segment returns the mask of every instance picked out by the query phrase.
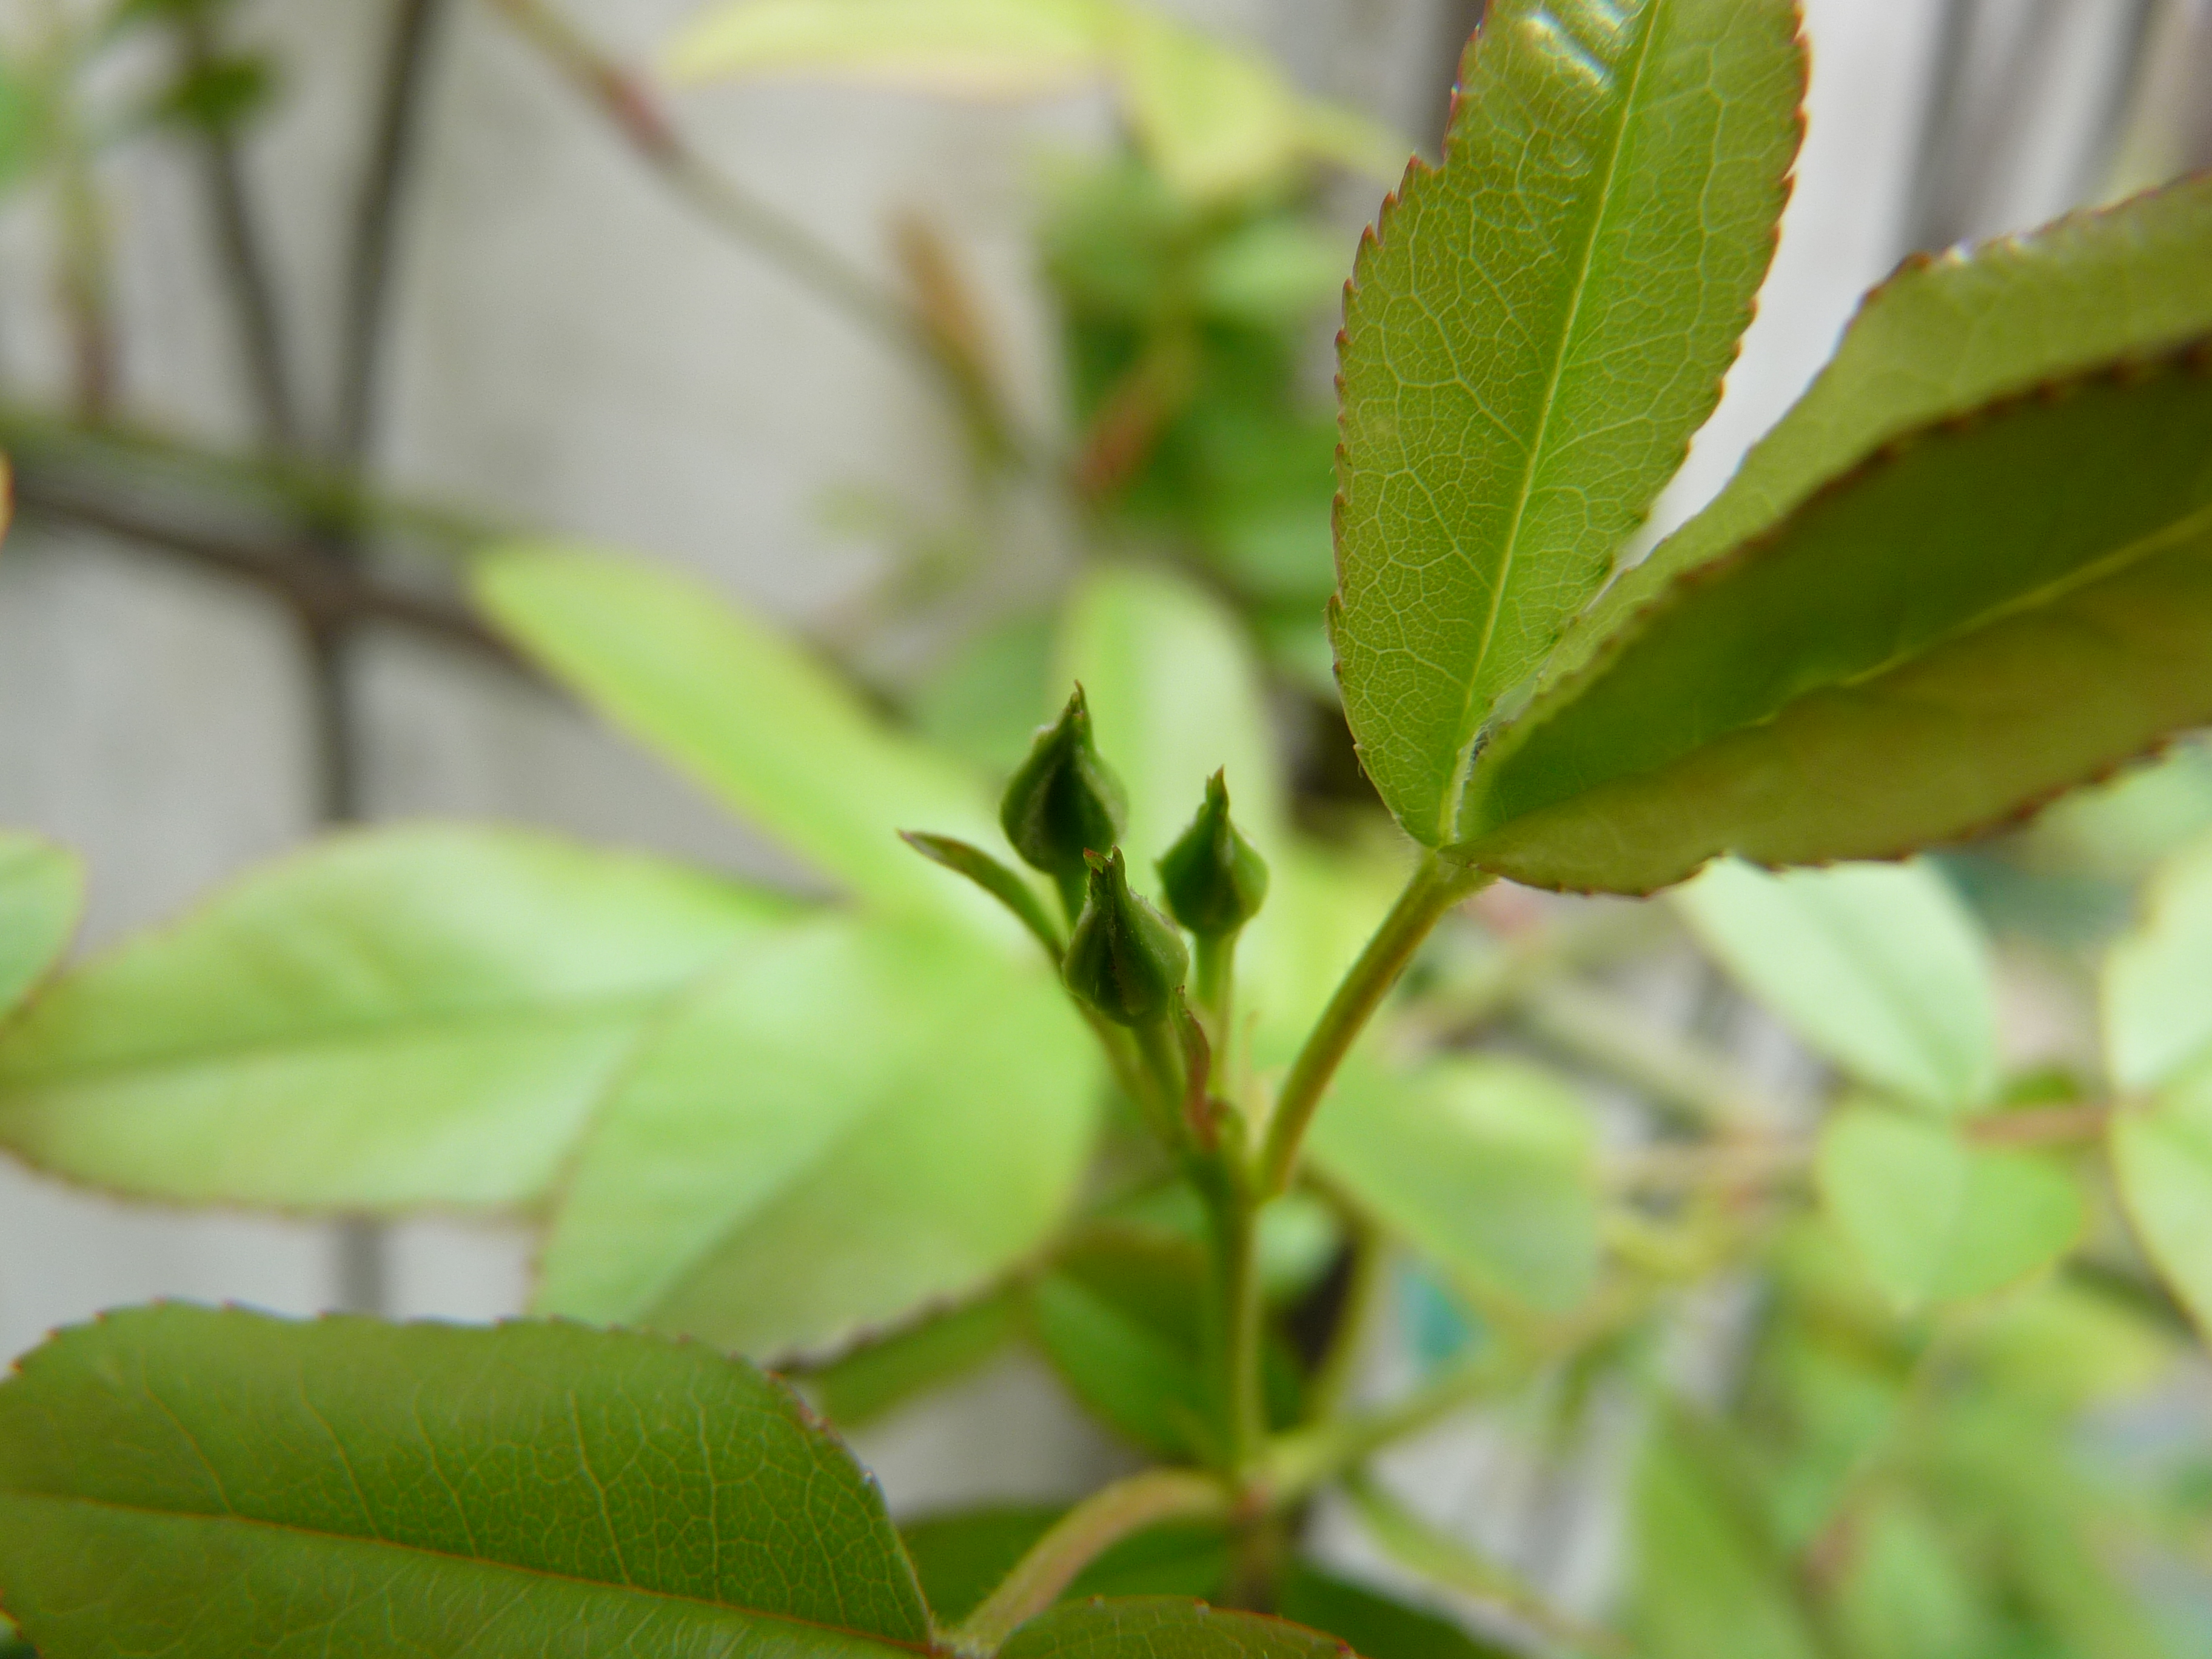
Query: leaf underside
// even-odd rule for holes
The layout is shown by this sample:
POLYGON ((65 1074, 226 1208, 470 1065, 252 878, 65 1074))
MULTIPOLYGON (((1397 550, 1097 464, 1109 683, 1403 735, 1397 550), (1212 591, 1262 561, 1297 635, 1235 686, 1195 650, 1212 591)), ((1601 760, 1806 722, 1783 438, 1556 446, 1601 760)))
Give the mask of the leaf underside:
POLYGON ((244 878, 166 930, 144 934, 64 976, 0 1042, 0 1142, 44 1169, 118 1190, 158 1199, 376 1211, 424 1203, 473 1209, 521 1204, 541 1195, 580 1130, 593 1100, 666 1001, 712 963, 781 922, 788 904, 674 866, 515 831, 422 827, 338 836, 244 878))
POLYGON ((1452 840, 1468 757, 1496 701, 1533 672, 1609 570, 1618 546, 1681 462, 1690 436, 1712 410, 1770 260, 1798 139, 1804 70, 1795 6, 1778 0, 1499 0, 1470 50, 1441 168, 1415 167, 1359 252, 1341 345, 1342 428, 1339 597, 1331 612, 1346 708, 1368 773, 1409 835, 1431 847, 1452 840))
POLYGON ((786 1389, 736 1361, 653 1339, 550 1325, 393 1328, 346 1317, 297 1324, 247 1313, 170 1306, 133 1311, 66 1333, 29 1357, 0 1391, 0 1579, 9 1608, 46 1659, 158 1650, 185 1659, 318 1651, 374 1656, 666 1653, 881 1656, 923 1648, 930 1630, 918 1587, 873 1486, 840 1444, 806 1420, 786 1389))
POLYGON ((1453 855, 1535 886, 1643 893, 1674 882, 1723 851, 1768 866, 1887 857, 1974 832, 2212 717, 2212 360, 2196 349, 2097 373, 1926 430, 1816 495, 1766 537, 1678 580, 1583 654, 1583 664, 1501 731, 1477 762, 1453 855))

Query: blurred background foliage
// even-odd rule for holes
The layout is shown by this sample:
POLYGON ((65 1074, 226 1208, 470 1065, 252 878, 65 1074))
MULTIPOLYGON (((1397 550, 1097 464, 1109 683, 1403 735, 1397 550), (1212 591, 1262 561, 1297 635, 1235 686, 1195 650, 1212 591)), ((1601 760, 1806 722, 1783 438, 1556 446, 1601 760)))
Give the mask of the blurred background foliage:
MULTIPOLYGON (((1271 1250, 1279 1410, 1336 1387, 1322 1338, 1369 1310, 1359 1389, 1456 1387, 1502 1328, 1577 1302, 1601 1249, 1669 1287, 1667 1317, 1616 1319, 1456 1431, 1379 1459, 1368 1485, 1308 1518, 1318 1549, 1519 1650, 1821 1659, 2130 1659, 2212 1650, 2212 1388, 2197 1320, 2149 1273, 2081 1130, 2110 1106, 2097 1010, 2106 954, 2142 917, 2146 884, 2185 878, 2212 835, 2212 751, 2195 741, 2012 832, 1932 860, 1863 912, 1891 939, 1964 934, 1970 984, 1930 1002, 1933 1023, 1987 1027, 1976 1103, 2008 1118, 2062 1193, 2045 1237, 1939 1240, 1917 1257, 1898 1218, 1855 1188, 1843 1133, 1907 1133, 1894 1051, 1864 1022, 1837 1033, 1805 922, 1712 896, 1643 909, 1492 894, 1420 963, 1392 1039, 1525 1068, 1476 1085, 1445 1066, 1425 1107, 1459 1128, 1437 1161, 1477 1184, 1431 1194, 1419 1152, 1334 1166, 1419 1246, 1358 1252, 1355 1204, 1286 1209, 1271 1250)), ((1264 669, 1300 825, 1352 861, 1379 836, 1337 714, 1318 610, 1330 586, 1334 442, 1327 346, 1354 232, 1412 148, 1434 144, 1454 52, 1480 5, 1432 7, 1426 85, 1388 122, 1302 91, 1285 68, 1161 11, 1096 0, 748 0, 684 20, 647 64, 610 52, 584 4, 478 0, 639 163, 634 189, 663 191, 905 367, 927 404, 933 488, 889 485, 855 453, 847 483, 812 503, 826 533, 874 550, 866 574, 812 618, 814 641, 890 717, 988 775, 1004 772, 1060 696, 1067 596, 1089 571, 1156 565, 1225 610, 1264 669), (1022 265, 1046 304, 1048 373, 1024 374, 1018 335, 957 240, 919 212, 899 213, 859 256, 692 135, 683 86, 793 80, 957 101, 1104 97, 1112 115, 1088 143, 1055 135, 1023 161, 1022 265)), ((273 595, 299 643, 312 818, 333 824, 368 814, 361 639, 390 630, 506 674, 518 657, 460 599, 458 572, 495 534, 538 527, 511 501, 394 487, 385 464, 410 185, 435 131, 430 88, 460 0, 374 5, 369 137, 314 295, 287 290, 283 204, 257 188, 256 143, 324 72, 247 0, 9 0, 0 14, 0 162, 15 282, 52 301, 47 370, 0 361, 0 434, 33 533, 96 533, 273 595), (126 338, 120 159, 159 149, 221 272, 222 360, 242 392, 240 420, 179 421, 134 390, 126 338)), ((2188 0, 1933 0, 1896 255, 1942 248, 2157 182, 2212 159, 2212 8, 2188 0)), ((1194 1248, 1188 1216, 1135 1206, 1095 1214, 1046 1275, 818 1369, 811 1384, 839 1421, 864 1426, 1022 1342, 1123 1445, 1168 1455, 1182 1447, 1194 1248)), ((329 1300, 389 1305, 390 1241, 361 1226, 343 1233, 329 1300)), ((1218 1576, 1202 1537, 1131 1569, 1134 1583, 1200 1592, 1218 1576)), ((1007 1552, 1039 1523, 1034 1508, 1006 1517, 1007 1552)), ((988 1575, 943 1537, 946 1575, 988 1575)))

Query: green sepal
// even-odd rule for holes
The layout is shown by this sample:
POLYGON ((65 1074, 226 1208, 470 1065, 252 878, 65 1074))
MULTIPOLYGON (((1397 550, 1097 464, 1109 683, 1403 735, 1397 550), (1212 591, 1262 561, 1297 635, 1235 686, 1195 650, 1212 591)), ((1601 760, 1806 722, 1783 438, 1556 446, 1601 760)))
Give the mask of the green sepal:
POLYGON ((999 901, 1026 927, 1056 964, 1060 959, 1066 945, 1061 933, 1032 888, 1018 873, 982 850, 957 838, 920 832, 900 831, 900 838, 925 858, 972 881, 999 901))
POLYGON ((1117 845, 1127 809, 1123 787, 1097 751, 1085 692, 1079 684, 1056 723, 1040 730, 1029 755, 1011 779, 1001 801, 1000 823, 1009 842, 1026 863, 1052 876, 1060 886, 1072 918, 1082 908, 1085 854, 1107 852, 1117 845))
POLYGON ((1157 863, 1167 908, 1178 922, 1200 938, 1216 938, 1236 932, 1258 913, 1267 896, 1270 874, 1266 862, 1231 821, 1224 771, 1217 771, 1207 782, 1205 800, 1190 825, 1157 863))
POLYGON ((1065 961, 1064 981, 1079 1003, 1119 1024, 1136 1027, 1166 1016, 1188 972, 1188 952, 1180 935, 1158 911, 1129 888, 1124 857, 1118 848, 1103 857, 1089 854, 1088 895, 1071 937, 1065 961))

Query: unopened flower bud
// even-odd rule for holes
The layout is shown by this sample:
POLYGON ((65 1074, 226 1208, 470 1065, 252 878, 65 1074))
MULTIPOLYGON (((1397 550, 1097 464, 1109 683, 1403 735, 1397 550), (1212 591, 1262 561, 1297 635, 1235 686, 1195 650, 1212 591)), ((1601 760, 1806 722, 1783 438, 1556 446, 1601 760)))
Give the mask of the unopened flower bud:
POLYGON ((1067 988, 1079 1000, 1115 1023, 1134 1027, 1164 1016, 1188 973, 1187 947, 1173 926, 1128 885, 1124 857, 1118 849, 1103 858, 1094 854, 1088 860, 1088 892, 1066 951, 1064 974, 1067 988))
POLYGON ((1268 890, 1269 872, 1264 860, 1232 823, 1224 775, 1218 771, 1208 781, 1204 801, 1192 823, 1157 863, 1168 908, 1178 922, 1200 938, 1216 938, 1237 932, 1260 910, 1268 890))
POLYGON ((1054 878, 1073 914, 1080 908, 1085 888, 1086 853, 1106 853, 1116 844, 1126 812, 1123 788, 1096 750, 1085 694, 1079 684, 1057 723, 1039 732, 1030 754, 1011 780, 1001 801, 1000 821, 1009 842, 1024 861, 1054 878))

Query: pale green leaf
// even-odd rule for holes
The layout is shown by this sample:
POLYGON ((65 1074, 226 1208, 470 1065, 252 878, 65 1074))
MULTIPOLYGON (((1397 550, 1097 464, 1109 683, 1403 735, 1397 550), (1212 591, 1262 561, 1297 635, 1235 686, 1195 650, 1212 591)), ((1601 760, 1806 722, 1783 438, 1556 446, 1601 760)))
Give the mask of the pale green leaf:
POLYGON ((478 1208, 527 1203, 544 1192, 602 1091, 676 992, 790 914, 787 903, 647 858, 603 853, 521 832, 423 827, 343 836, 254 873, 166 929, 141 935, 64 976, 0 1042, 0 1141, 43 1169, 140 1196, 364 1211, 424 1204, 478 1208))
POLYGON ((696 16, 668 47, 665 58, 671 75, 685 81, 782 74, 850 76, 939 92, 1020 96, 1059 90, 1096 76, 1100 66, 1099 9, 1091 0, 722 0, 696 16))
POLYGON ((2154 1104, 2122 1111, 2112 1124, 2109 1145, 2120 1196, 2137 1236, 2163 1278, 2172 1286, 2203 1330, 2212 1331, 2212 1068, 2202 1068, 2166 1086, 2154 1104))
POLYGON ((744 953, 686 1000, 598 1110, 546 1246, 535 1304, 538 1311, 677 1331, 755 1354, 826 1346, 937 1298, 967 1293, 1036 1247, 1065 1212, 1090 1146, 1098 1074, 1089 1035, 1048 974, 1021 970, 989 948, 955 935, 830 916, 744 953))
POLYGON ((1000 844, 984 792, 957 765, 887 727, 849 688, 783 635, 689 578, 636 561, 580 549, 521 544, 487 554, 476 567, 475 593, 499 627, 550 672, 832 880, 884 908, 963 916, 1001 938, 1013 935, 1007 919, 986 896, 931 868, 896 838, 902 829, 949 835, 986 847, 1000 844))
POLYGON ((1642 1659, 1815 1659, 1823 1652, 1790 1589, 1789 1570, 1752 1504, 1701 1451, 1697 1437, 1676 1424, 1662 1424, 1644 1451, 1633 1490, 1632 1535, 1635 1553, 1631 1611, 1635 1650, 1642 1659))
POLYGON ((2097 373, 1926 430, 1817 495, 1771 533, 1679 580, 1611 626, 1613 630, 1492 738, 1474 766, 1454 854, 1533 885, 1644 892, 1682 878, 1714 854, 1731 851, 1768 866, 1890 856, 1974 832, 2212 716, 2212 357, 2186 353, 2097 373))
POLYGON ((546 1324, 479 1329, 331 1319, 309 1324, 175 1306, 127 1312, 61 1334, 0 1387, 0 1571, 9 1608, 46 1659, 88 1659, 155 1650, 182 1659, 319 1652, 365 1659, 754 1654, 848 1659, 923 1650, 930 1637, 927 1610, 878 1492, 843 1447, 805 1417, 781 1385, 704 1348, 546 1324))
POLYGON ((1382 1224, 1488 1304, 1500 1301, 1550 1315, 1571 1310, 1589 1293, 1600 1263, 1593 1127, 1576 1093, 1549 1073, 1516 1060, 1471 1057, 1438 1060, 1414 1074, 1401 1076, 1356 1066, 1346 1069, 1313 1125, 1309 1148, 1317 1165, 1382 1224))
POLYGON ((1282 185, 1310 161, 1332 162, 1386 179, 1395 177, 1410 148, 1352 110, 1302 96, 1261 57, 1236 49, 1150 6, 1113 0, 724 0, 695 18, 667 50, 671 74, 687 81, 778 75, 813 75, 953 94, 1023 97, 1059 92, 1086 80, 1106 79, 1119 91, 1133 132, 1153 163, 1180 193, 1198 202, 1282 185))
POLYGON ((1689 438, 1712 410, 1770 260, 1797 140, 1804 69, 1795 7, 1782 0, 1496 0, 1465 64, 1442 168, 1416 167, 1359 252, 1342 341, 1341 586, 1332 623, 1347 710, 1369 775, 1409 835, 1431 847, 1458 839, 1468 766, 1493 705, 1534 671, 1608 573, 1619 546, 1682 461, 1689 438))
POLYGON ((39 987, 62 957, 75 934, 84 907, 83 867, 75 855, 33 835, 0 830, 0 1016, 4 1016, 39 987))
POLYGON ((1948 1113, 1986 1101, 1997 1082, 1996 1019, 1987 946, 1971 914, 1939 873, 1924 865, 1854 865, 1774 876, 1735 860, 1723 860, 1676 892, 1675 902, 1708 950, 1741 984, 1818 1051, 1868 1086, 1948 1113))
POLYGON ((2142 924, 2112 948, 2104 967, 2101 986, 2104 1038, 2108 1066, 2115 1085, 2126 1091, 2148 1090, 2212 1060, 2212 841, 2202 841, 2164 864, 2149 887, 2142 924))
POLYGON ((1182 834, 1202 801, 1206 780, 1224 769, 1234 818, 1249 840, 1272 862, 1285 842, 1286 802, 1260 672, 1232 615, 1188 581, 1163 571, 1108 565, 1086 577, 1065 611, 1057 657, 1060 696, 1073 682, 1084 685, 1100 753, 1127 787, 1128 811, 1122 842, 1139 885, 1151 882, 1153 861, 1182 834))
POLYGON ((1816 1164, 1820 1195, 1874 1279, 1902 1311, 1972 1298, 2010 1285, 2049 1266, 2078 1241, 2087 1216, 2080 1185, 2063 1163, 2049 1155, 1974 1145, 1954 1127, 1883 1108, 1859 1104, 1836 1113, 1824 1126, 1816 1164))

